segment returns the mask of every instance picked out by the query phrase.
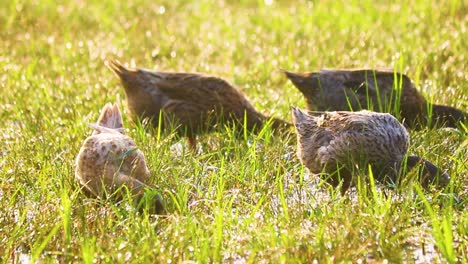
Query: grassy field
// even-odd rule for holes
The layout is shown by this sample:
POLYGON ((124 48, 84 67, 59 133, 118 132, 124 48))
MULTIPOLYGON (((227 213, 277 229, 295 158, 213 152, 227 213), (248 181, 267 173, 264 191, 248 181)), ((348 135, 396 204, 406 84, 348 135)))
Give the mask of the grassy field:
POLYGON ((163 217, 136 213, 129 198, 119 204, 87 198, 74 179, 73 162, 82 142, 92 132, 87 124, 96 120, 102 106, 107 102, 118 102, 126 114, 125 94, 119 81, 104 65, 105 59, 114 58, 130 65, 170 71, 203 72, 223 77, 244 91, 255 106, 264 113, 291 121, 290 106, 306 107, 302 95, 278 70, 309 71, 327 67, 378 67, 399 69, 414 79, 419 90, 434 101, 467 110, 468 104, 467 60, 468 56, 468 3, 462 0, 430 1, 418 0, 408 4, 388 4, 384 1, 294 1, 168 1, 57 1, 40 0, 32 1, 11 0, 0 5, 0 135, 2 147, 0 154, 0 261, 5 262, 57 262, 178 263, 183 261, 240 263, 361 262, 468 263, 468 141, 466 128, 412 131, 411 152, 423 156, 448 171, 453 180, 445 190, 423 190, 415 183, 393 191, 383 188, 355 190, 345 197, 309 175, 297 159, 294 133, 273 136, 268 128, 259 135, 236 138, 227 129, 200 137, 200 153, 196 155, 186 151, 186 142, 175 138, 172 132, 164 132, 159 138, 153 130, 124 117, 125 126, 147 158, 152 175, 151 185, 160 189, 168 203, 169 214, 163 217))

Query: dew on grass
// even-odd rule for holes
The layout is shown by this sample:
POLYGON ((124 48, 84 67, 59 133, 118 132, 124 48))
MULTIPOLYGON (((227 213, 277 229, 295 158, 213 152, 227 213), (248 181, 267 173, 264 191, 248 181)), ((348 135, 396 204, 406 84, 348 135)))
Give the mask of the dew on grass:
POLYGON ((414 233, 412 237, 409 238, 406 244, 406 248, 404 249, 403 254, 404 258, 408 258, 413 260, 414 262, 419 264, 426 263, 433 263, 440 260, 440 258, 435 247, 435 242, 433 238, 429 235, 423 231, 417 232, 419 233, 414 233))
MULTIPOLYGON (((241 264, 248 263, 247 258, 248 257, 244 257, 237 253, 233 253, 227 252, 223 254, 223 263, 228 263, 241 264)), ((243 253, 247 253, 249 252, 245 252, 243 253)), ((249 255, 248 253, 247 256, 249 255)))
POLYGON ((124 252, 126 253, 118 253, 117 255, 117 259, 120 259, 118 260, 128 262, 130 261, 132 257, 132 253, 128 251, 124 252))
POLYGON ((51 45, 54 44, 55 40, 55 37, 53 36, 49 36, 47 39, 47 43, 51 45))
POLYGON ((173 155, 177 157, 180 157, 184 155, 184 154, 187 150, 187 146, 184 146, 182 142, 178 142, 170 146, 170 151, 171 155, 173 155))
POLYGON ((32 258, 31 254, 28 254, 24 251, 28 251, 22 246, 18 246, 15 250, 13 254, 17 256, 16 262, 17 259, 18 263, 24 264, 28 264, 32 262, 32 258))
POLYGON ((152 58, 156 58, 160 53, 160 48, 156 48, 151 51, 151 56, 152 58))
POLYGON ((163 14, 164 14, 166 10, 165 7, 166 6, 160 6, 158 10, 158 13, 162 15, 163 14))

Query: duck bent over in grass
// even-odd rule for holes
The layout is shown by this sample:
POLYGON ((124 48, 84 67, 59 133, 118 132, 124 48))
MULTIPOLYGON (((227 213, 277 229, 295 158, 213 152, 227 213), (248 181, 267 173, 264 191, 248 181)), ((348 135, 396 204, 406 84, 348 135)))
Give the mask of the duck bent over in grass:
POLYGON ((387 112, 396 116, 400 116, 409 127, 419 129, 429 125, 438 126, 457 127, 458 122, 468 121, 468 113, 449 106, 433 104, 428 103, 424 96, 418 92, 408 76, 398 72, 372 69, 356 69, 354 70, 322 70, 318 72, 304 73, 295 73, 283 71, 290 80, 302 93, 306 100, 308 110, 323 111, 354 111, 365 109, 381 112, 387 112))
POLYGON ((314 174, 323 173, 327 175, 327 182, 336 188, 342 180, 342 193, 345 193, 352 183, 356 167, 367 169, 367 164, 371 165, 372 170, 375 180, 386 183, 395 183, 399 181, 398 176, 403 169, 410 170, 420 164, 422 185, 426 185, 434 181, 438 182, 443 185, 448 183, 450 177, 430 162, 416 156, 409 156, 405 159, 410 141, 407 131, 399 121, 390 114, 367 111, 351 112, 306 112, 293 107, 293 122, 297 131, 297 154, 302 163, 314 174))
MULTIPOLYGON (((125 186, 138 200, 144 197, 145 191, 148 187, 146 183, 150 177, 150 173, 147 167, 144 154, 137 147, 133 139, 125 134, 121 114, 117 104, 113 105, 109 103, 103 107, 97 123, 89 125, 94 129, 94 133, 85 140, 76 158, 75 167, 75 176, 78 181, 86 190, 89 193, 96 197, 101 197, 107 194, 112 194, 125 186)), ((152 209, 157 213, 162 213, 164 210, 163 202, 157 194, 152 202, 152 209)))
MULTIPOLYGON (((168 123, 172 123, 179 127, 178 133, 183 136, 187 136, 190 147, 196 148, 196 135, 209 131, 226 123, 236 123, 238 128, 243 128, 245 124, 247 130, 252 131, 258 130, 270 119, 259 112, 252 106, 243 93, 221 78, 200 74, 151 71, 139 68, 127 68, 114 59, 105 63, 120 79, 125 90, 129 110, 133 118, 148 118, 152 120, 152 125, 158 128, 160 121, 163 129, 168 123), (163 119, 159 121, 160 111, 163 119)), ((291 124, 279 119, 271 118, 273 129, 292 126, 291 124)))

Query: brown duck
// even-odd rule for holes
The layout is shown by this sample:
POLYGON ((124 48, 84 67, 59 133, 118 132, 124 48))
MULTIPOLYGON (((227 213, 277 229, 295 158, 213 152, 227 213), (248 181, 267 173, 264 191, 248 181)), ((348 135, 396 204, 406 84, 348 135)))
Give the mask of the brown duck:
POLYGON ((381 182, 397 183, 399 173, 404 169, 409 170, 419 164, 422 177, 422 184, 426 185, 434 181, 445 185, 450 179, 449 175, 443 172, 430 162, 416 156, 408 156, 405 164, 405 160, 410 140, 407 131, 399 121, 390 114, 367 111, 351 112, 306 112, 293 107, 293 122, 297 131, 297 141, 298 147, 297 154, 302 163, 314 174, 324 173, 327 177, 327 181, 336 188, 342 179, 342 194, 346 191, 353 182, 353 175, 357 167, 365 170, 370 163, 375 179, 381 182))
MULTIPOLYGON (((252 131, 259 129, 270 119, 259 112, 251 105, 243 93, 221 78, 201 74, 189 73, 157 72, 138 68, 134 69, 125 67, 115 60, 111 60, 106 65, 119 77, 125 89, 128 107, 133 118, 150 118, 154 126, 158 127, 160 111, 163 117, 162 128, 171 122, 179 127, 179 134, 188 136, 189 144, 193 149, 196 145, 196 135, 210 130, 225 123, 236 123, 240 129, 245 125, 247 130, 252 131)), ((291 125, 282 120, 271 117, 272 128, 286 127, 291 125)))
POLYGON ((425 98, 421 95, 407 76, 398 72, 367 69, 357 69, 355 70, 322 70, 318 72, 304 73, 295 73, 284 71, 286 75, 305 97, 308 109, 322 111, 354 111, 366 109, 382 112, 388 112, 401 117, 407 125, 413 128, 420 128, 428 125, 430 120, 433 125, 441 126, 456 127, 458 122, 467 120, 467 113, 452 107, 434 104, 432 108, 432 114, 428 114, 429 105, 425 98), (401 98, 398 106, 396 98, 401 98))
MULTIPOLYGON (((112 194, 124 186, 129 189, 134 196, 139 199, 143 197, 145 190, 149 186, 145 185, 151 175, 147 167, 144 155, 137 147, 133 139, 125 135, 121 114, 117 104, 113 105, 109 103, 103 107, 97 123, 89 125, 94 129, 93 135, 89 136, 84 142, 76 158, 75 165, 75 176, 78 181, 85 189, 90 194, 97 197, 101 197, 107 194, 112 194)), ((156 196, 153 205, 156 213, 160 213, 164 211, 162 201, 160 197, 156 196)))

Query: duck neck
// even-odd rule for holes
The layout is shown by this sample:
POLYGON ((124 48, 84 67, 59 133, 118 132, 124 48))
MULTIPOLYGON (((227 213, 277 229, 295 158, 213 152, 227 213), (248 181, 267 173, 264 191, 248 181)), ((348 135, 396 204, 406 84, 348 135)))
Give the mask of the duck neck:
POLYGON ((434 104, 433 106, 432 104, 432 111, 431 118, 432 124, 440 126, 455 127, 457 127, 457 125, 459 121, 463 122, 467 120, 468 114, 460 110, 453 107, 441 105, 434 104))
POLYGON ((264 122, 265 118, 262 114, 255 111, 247 111, 246 114, 245 118, 247 118, 246 123, 247 129, 250 131, 256 130, 262 127, 262 126, 264 122))
POLYGON ((281 119, 273 117, 268 117, 260 113, 256 112, 254 113, 249 113, 247 121, 247 126, 248 130, 252 131, 253 130, 258 130, 262 128, 267 122, 271 122, 271 127, 275 130, 279 129, 280 130, 284 128, 288 128, 292 126, 292 124, 281 119))
POLYGON ((271 118, 267 118, 267 120, 271 120, 271 127, 276 130, 277 129, 281 130, 283 129, 287 129, 293 126, 292 125, 292 124, 286 121, 279 118, 273 117, 269 117, 271 118))
POLYGON ((446 185, 450 179, 449 175, 442 172, 437 166, 430 162, 418 156, 411 155, 407 157, 406 166, 406 171, 409 171, 416 167, 419 170, 418 175, 421 175, 420 181, 423 186, 426 186, 431 183, 436 183, 442 185, 446 185))

